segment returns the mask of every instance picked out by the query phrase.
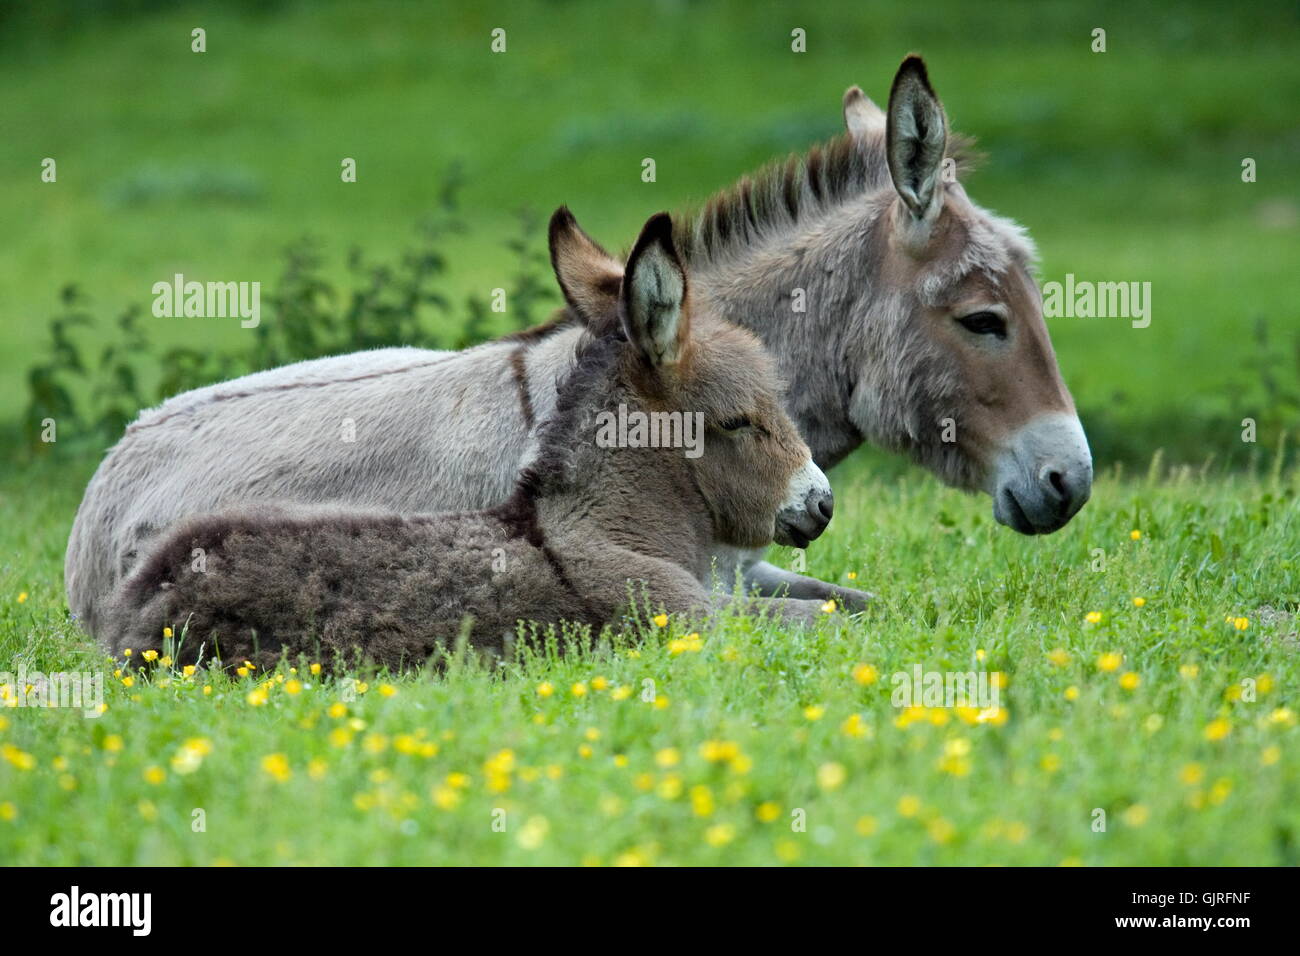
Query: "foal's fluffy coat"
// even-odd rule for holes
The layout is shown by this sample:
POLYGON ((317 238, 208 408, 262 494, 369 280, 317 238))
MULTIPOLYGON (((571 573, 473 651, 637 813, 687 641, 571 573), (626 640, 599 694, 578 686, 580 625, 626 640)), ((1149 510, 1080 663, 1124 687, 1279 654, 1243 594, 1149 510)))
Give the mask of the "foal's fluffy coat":
MULTIPOLYGON (((710 555, 718 543, 753 547, 771 542, 799 476, 817 471, 783 406, 770 359, 753 336, 731 324, 692 313, 685 272, 673 248, 671 220, 662 215, 650 219, 628 261, 618 301, 618 317, 590 316, 587 339, 538 437, 538 452, 506 502, 486 511, 406 516, 318 506, 260 506, 192 517, 164 532, 119 589, 112 606, 108 638, 113 651, 162 649, 164 627, 185 638, 173 656, 181 664, 214 657, 269 666, 283 655, 350 659, 357 654, 389 667, 417 664, 464 633, 476 647, 504 650, 521 620, 601 626, 618 621, 636 601, 681 612, 707 610, 710 555), (691 461, 677 448, 597 448, 595 414, 622 404, 631 409, 703 412, 708 430, 704 457, 691 461)), ((563 209, 552 222, 553 255, 565 294, 580 299, 586 272, 566 267, 594 248, 563 209)), ((806 539, 819 533, 802 510, 782 523, 806 539)), ((812 602, 783 602, 783 611, 807 618, 812 602)))

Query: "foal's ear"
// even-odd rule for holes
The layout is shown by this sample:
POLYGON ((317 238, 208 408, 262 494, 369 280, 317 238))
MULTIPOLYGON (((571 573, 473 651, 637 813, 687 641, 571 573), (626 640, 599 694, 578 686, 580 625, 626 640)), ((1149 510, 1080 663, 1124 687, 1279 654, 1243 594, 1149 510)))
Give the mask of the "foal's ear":
POLYGON ((902 63, 893 81, 887 110, 886 147, 888 166, 895 189, 915 220, 928 222, 936 218, 942 203, 942 168, 947 142, 947 126, 943 107, 930 85, 923 59, 911 54, 902 63))
POLYGON ((623 266, 581 229, 567 206, 560 206, 552 216, 549 227, 549 246, 553 269, 567 303, 583 322, 593 327, 612 322, 617 312, 619 292, 623 274, 623 266))
POLYGON ((621 311, 623 325, 629 340, 648 363, 655 366, 676 364, 685 353, 689 336, 689 322, 685 309, 687 286, 686 273, 672 240, 673 223, 668 213, 658 213, 646 223, 628 259, 623 281, 621 311))
POLYGON ((847 89, 842 100, 844 123, 848 132, 859 138, 884 131, 886 127, 886 113, 868 97, 856 85, 847 89))

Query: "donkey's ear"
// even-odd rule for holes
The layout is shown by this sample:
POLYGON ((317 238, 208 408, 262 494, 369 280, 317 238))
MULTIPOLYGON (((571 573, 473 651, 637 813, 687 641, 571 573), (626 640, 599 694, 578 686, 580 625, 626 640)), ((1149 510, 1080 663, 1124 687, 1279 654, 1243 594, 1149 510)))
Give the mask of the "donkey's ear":
POLYGON ((923 59, 911 54, 902 63, 894 79, 887 109, 886 148, 888 166, 895 189, 916 220, 930 221, 937 217, 942 198, 942 168, 947 142, 947 126, 943 107, 930 85, 923 59))
POLYGON ((846 129, 855 136, 860 137, 885 131, 886 125, 886 113, 868 97, 856 85, 847 89, 843 98, 843 116, 846 129))
POLYGON ((646 223, 628 259, 622 287, 622 321, 629 340, 648 363, 655 366, 676 364, 685 353, 689 334, 689 322, 685 308, 687 281, 685 269, 675 249, 672 236, 673 224, 668 213, 658 213, 646 223))
POLYGON ((561 206, 552 216, 549 228, 549 246, 553 269, 567 303, 582 321, 593 328, 613 321, 617 313, 619 292, 623 274, 623 266, 582 230, 566 206, 561 206))

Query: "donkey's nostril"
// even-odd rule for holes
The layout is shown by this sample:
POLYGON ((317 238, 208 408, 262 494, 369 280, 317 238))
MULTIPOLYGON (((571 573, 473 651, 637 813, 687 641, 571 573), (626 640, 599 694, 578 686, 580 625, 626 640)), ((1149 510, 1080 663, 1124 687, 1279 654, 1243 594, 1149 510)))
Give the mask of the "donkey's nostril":
POLYGON ((1059 501, 1067 501, 1070 496, 1065 474, 1060 470, 1049 466, 1044 468, 1040 474, 1040 480, 1052 490, 1059 501))
POLYGON ((833 497, 830 492, 812 494, 807 501, 806 507, 809 515, 823 525, 831 520, 834 505, 833 497))

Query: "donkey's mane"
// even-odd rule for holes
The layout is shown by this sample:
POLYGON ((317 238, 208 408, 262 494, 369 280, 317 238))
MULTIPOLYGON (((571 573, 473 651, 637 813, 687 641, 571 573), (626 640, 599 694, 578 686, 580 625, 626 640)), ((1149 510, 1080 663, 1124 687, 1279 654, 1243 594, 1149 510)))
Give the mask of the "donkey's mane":
POLYGON ((590 396, 609 375, 629 342, 620 328, 596 337, 585 336, 575 355, 574 365, 558 387, 554 410, 537 428, 538 452, 532 462, 519 473, 512 495, 493 511, 516 533, 530 539, 536 534, 536 500, 543 493, 568 484, 572 474, 575 436, 590 402, 590 396))
MULTIPOLYGON (((783 160, 773 161, 706 200, 701 207, 675 217, 674 244, 688 264, 705 265, 774 232, 785 230, 817 217, 857 197, 876 192, 890 184, 883 129, 875 133, 856 135, 846 132, 801 154, 792 154, 783 160)), ((973 137, 949 132, 947 155, 956 161, 958 172, 970 169, 976 160, 973 137)))

